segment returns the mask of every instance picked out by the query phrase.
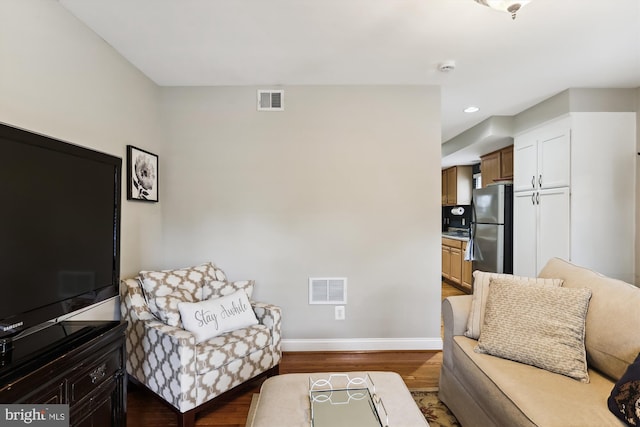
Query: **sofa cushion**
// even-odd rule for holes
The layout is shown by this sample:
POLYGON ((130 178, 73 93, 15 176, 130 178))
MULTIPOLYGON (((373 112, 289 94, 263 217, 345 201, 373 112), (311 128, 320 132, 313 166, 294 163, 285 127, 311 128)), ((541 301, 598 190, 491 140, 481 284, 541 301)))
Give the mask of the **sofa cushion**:
POLYGON ((222 297, 212 298, 194 303, 186 302, 179 302, 178 306, 184 328, 194 334, 197 342, 198 343, 226 332, 247 327, 258 323, 256 316, 246 294, 242 289, 230 294, 222 297))
POLYGON ((607 402, 610 411, 629 426, 640 426, 640 353, 615 385, 607 402))
POLYGON ((564 287, 581 288, 585 287, 591 289, 592 295, 586 320, 586 334, 585 343, 589 365, 601 371, 617 380, 623 375, 628 366, 632 364, 640 350, 640 304, 640 289, 625 282, 607 277, 585 268, 577 266, 557 258, 550 259, 539 275, 542 277, 555 277, 564 279, 564 287), (624 312, 624 317, 618 314, 624 312))
POLYGON ((486 302, 489 290, 491 279, 497 278, 511 281, 511 282, 523 285, 535 284, 553 286, 562 286, 562 280, 558 279, 552 279, 532 278, 507 274, 490 273, 477 270, 473 274, 474 279, 473 286, 473 296, 470 314, 467 323, 467 329, 464 336, 476 339, 479 338, 484 320, 486 302))
POLYGON ((589 370, 590 383, 581 383, 566 376, 553 373, 536 367, 489 355, 473 352, 478 341, 462 336, 453 337, 452 356, 455 376, 473 398, 499 426, 527 425, 526 420, 539 427, 563 427, 572 426, 589 427, 618 426, 622 425, 608 409, 605 403, 614 383, 611 379, 594 370, 589 370))
POLYGON ((271 342, 271 335, 269 330, 265 325, 258 324, 244 328, 235 330, 204 341, 196 346, 196 369, 198 374, 202 374, 219 368, 235 360, 243 357, 263 348, 268 346, 271 342))
POLYGON ((486 306, 485 320, 476 351, 528 364, 570 377, 583 382, 589 382, 584 342, 585 320, 591 294, 590 289, 575 289, 545 286, 523 286, 499 279, 492 279, 486 306))
POLYGON ((212 263, 206 263, 201 265, 171 270, 153 271, 143 271, 139 274, 149 309, 157 318, 171 326, 181 326, 180 315, 177 304, 181 302, 196 302, 202 300, 202 287, 206 281, 219 280, 225 280, 225 274, 212 263))

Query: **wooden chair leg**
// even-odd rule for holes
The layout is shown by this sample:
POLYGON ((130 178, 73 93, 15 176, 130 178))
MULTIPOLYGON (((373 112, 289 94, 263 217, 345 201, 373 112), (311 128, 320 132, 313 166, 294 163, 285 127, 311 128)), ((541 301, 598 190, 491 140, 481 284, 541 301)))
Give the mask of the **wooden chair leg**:
POLYGON ((196 412, 193 410, 192 410, 182 413, 178 413, 178 427, 194 427, 195 423, 195 418, 196 412))

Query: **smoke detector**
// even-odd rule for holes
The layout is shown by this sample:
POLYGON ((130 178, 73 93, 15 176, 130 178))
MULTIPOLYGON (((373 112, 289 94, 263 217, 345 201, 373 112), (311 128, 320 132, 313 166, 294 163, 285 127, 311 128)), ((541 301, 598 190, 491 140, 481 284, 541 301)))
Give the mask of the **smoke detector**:
POLYGON ((444 61, 438 65, 438 70, 441 72, 445 72, 445 73, 454 71, 455 69, 455 61, 444 61))

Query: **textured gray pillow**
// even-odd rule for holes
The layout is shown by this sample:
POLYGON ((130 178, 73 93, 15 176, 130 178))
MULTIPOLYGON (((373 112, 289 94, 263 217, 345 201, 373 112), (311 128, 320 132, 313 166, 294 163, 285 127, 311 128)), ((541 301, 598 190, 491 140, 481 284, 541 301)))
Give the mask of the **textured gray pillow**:
POLYGON ((467 323, 467 328, 464 335, 470 338, 478 339, 480 335, 484 321, 486 302, 490 284, 492 279, 499 279, 522 285, 531 285, 562 286, 564 280, 551 278, 536 278, 506 274, 490 273, 477 270, 473 274, 474 281, 473 284, 473 292, 472 303, 469 317, 467 323))
POLYGON ((178 302, 196 302, 202 300, 202 288, 206 282, 214 280, 226 280, 224 273, 213 264, 209 262, 201 265, 172 270, 152 271, 140 271, 140 277, 149 309, 157 318, 171 326, 181 327, 180 314, 178 307, 178 302))
POLYGON ((221 280, 215 280, 211 281, 205 281, 202 287, 202 301, 207 300, 211 298, 225 296, 233 293, 239 290, 244 290, 250 300, 251 299, 255 284, 254 280, 231 281, 221 280))
POLYGON ((584 341, 586 315, 591 295, 591 289, 554 287, 534 285, 522 286, 497 279, 492 279, 487 300, 484 323, 475 352, 485 353, 531 365, 570 377, 585 383, 589 382, 584 341))

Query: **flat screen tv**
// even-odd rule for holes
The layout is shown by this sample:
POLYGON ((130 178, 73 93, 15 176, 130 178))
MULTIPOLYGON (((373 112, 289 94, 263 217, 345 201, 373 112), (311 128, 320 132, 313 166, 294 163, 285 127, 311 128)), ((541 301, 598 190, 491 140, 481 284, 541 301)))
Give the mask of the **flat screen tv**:
POLYGON ((0 124, 0 268, 0 340, 3 345, 22 332, 114 296, 118 294, 119 274, 121 191, 121 159, 117 157, 16 128, 0 124))

